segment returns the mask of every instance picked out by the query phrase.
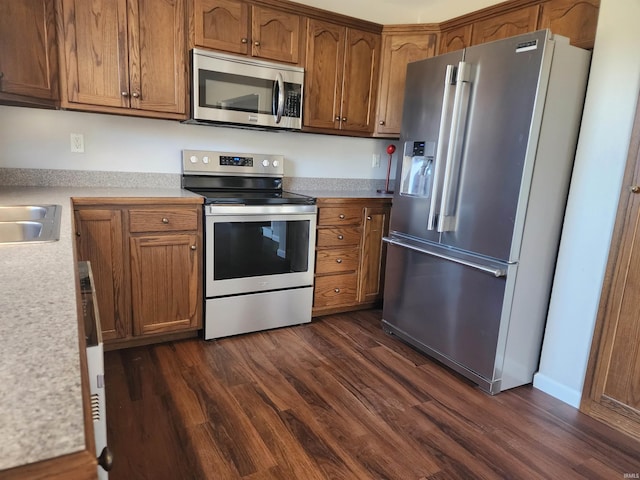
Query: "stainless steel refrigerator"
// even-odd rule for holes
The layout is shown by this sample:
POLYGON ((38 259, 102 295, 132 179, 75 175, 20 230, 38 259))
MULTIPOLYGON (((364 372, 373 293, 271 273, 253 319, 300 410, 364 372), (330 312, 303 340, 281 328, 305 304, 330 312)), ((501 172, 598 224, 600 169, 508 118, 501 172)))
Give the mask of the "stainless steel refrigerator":
POLYGON ((544 30, 477 46, 408 64, 399 161, 388 238, 383 315, 383 328, 465 376, 491 394, 531 382, 538 363, 567 194, 583 106, 591 53, 569 45, 568 40, 544 30))

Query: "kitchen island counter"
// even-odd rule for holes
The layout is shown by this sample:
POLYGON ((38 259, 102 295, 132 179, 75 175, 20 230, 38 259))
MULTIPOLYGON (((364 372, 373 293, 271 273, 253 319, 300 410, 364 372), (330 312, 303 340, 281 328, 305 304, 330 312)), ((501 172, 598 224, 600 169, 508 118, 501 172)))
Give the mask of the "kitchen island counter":
POLYGON ((0 286, 2 290, 0 302, 0 411, 0 477, 11 474, 18 478, 31 478, 54 467, 57 474, 65 473, 64 468, 73 468, 66 478, 95 478, 95 453, 89 451, 94 441, 86 438, 92 431, 84 411, 83 395, 86 391, 82 381, 83 367, 80 349, 84 342, 79 336, 76 272, 72 216, 72 198, 80 198, 84 201, 105 197, 124 202, 129 198, 170 199, 172 203, 202 203, 201 197, 178 188, 137 188, 133 189, 103 188, 4 187, 0 192, 0 205, 24 205, 57 204, 62 206, 59 242, 0 244, 0 286), (64 455, 69 457, 54 464, 56 458, 64 455))

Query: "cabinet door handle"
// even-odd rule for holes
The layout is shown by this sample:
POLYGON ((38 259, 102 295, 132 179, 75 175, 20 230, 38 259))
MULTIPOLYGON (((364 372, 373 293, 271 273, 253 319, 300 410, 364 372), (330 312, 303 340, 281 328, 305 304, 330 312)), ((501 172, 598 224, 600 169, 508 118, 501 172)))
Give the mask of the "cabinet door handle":
POLYGON ((372 220, 372 217, 371 216, 367 216, 367 220, 370 220, 368 221, 372 220))
POLYGON ((343 235, 339 235, 337 236, 338 240, 343 240, 344 236, 343 238, 343 235))
POLYGON ((335 121, 340 121, 340 117, 338 116, 336 116, 335 119, 335 121))
POLYGON ((340 289, 339 288, 335 288, 334 291, 336 293, 340 293, 340 289))
POLYGON ((121 94, 122 97, 128 97, 129 95, 129 93, 125 91, 122 91, 121 94))
POLYGON ((342 260, 343 259, 340 258, 336 259, 336 262, 339 264, 343 263, 342 262, 342 260))
POLYGON ((197 250, 197 246, 195 245, 193 245, 190 247, 193 251, 197 250))
POLYGON ((640 193, 640 186, 636 185, 635 185, 630 188, 630 189, 632 193, 640 193))
POLYGON ((345 122, 347 121, 347 118, 346 117, 342 117, 342 121, 345 122))
POLYGON ((132 97, 137 98, 135 99, 140 98, 140 96, 141 96, 139 92, 134 92, 132 95, 132 97))
POLYGON ((241 42, 242 44, 246 44, 248 43, 248 39, 246 38, 241 38, 241 42))
POLYGON ((254 44, 257 48, 258 47, 260 46, 260 42, 259 41, 255 41, 254 44))
POLYGON ((340 214, 339 217, 339 219, 345 219, 345 214, 340 214))
POLYGON ((162 218, 162 222, 163 224, 167 224, 169 223, 169 219, 165 217, 166 218, 162 218))
POLYGON ((379 125, 382 126, 386 125, 385 124, 385 122, 386 121, 383 120, 379 121, 379 125))

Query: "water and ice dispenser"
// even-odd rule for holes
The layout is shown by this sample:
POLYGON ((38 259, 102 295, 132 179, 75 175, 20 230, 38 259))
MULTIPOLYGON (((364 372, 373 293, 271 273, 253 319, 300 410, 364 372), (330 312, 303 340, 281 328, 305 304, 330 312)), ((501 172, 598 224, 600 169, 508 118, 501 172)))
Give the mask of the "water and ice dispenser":
POLYGON ((431 194, 433 182, 434 161, 435 149, 435 142, 415 141, 406 141, 404 144, 401 185, 400 186, 400 194, 429 198, 431 194))

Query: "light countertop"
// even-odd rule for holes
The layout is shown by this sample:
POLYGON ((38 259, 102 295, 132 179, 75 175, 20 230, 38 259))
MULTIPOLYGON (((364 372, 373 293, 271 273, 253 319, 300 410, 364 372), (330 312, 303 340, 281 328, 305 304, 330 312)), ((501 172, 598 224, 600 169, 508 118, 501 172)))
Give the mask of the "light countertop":
POLYGON ((59 241, 47 243, 5 244, 0 246, 0 358, 0 471, 3 470, 84 450, 85 446, 83 407, 81 383, 74 254, 73 249, 71 198, 113 197, 118 198, 151 197, 161 199, 198 202, 198 196, 177 188, 156 189, 14 187, 1 187, 0 192, 0 205, 59 204, 62 209, 59 241))
POLYGON ((290 192, 309 196, 317 198, 336 198, 359 199, 374 199, 378 198, 389 199, 393 199, 393 194, 387 194, 379 193, 375 190, 319 190, 289 189, 290 192))

